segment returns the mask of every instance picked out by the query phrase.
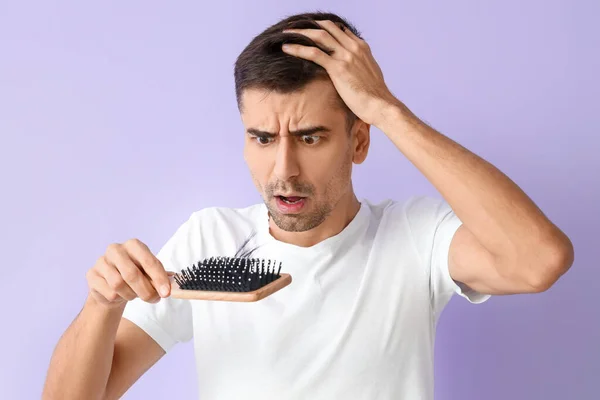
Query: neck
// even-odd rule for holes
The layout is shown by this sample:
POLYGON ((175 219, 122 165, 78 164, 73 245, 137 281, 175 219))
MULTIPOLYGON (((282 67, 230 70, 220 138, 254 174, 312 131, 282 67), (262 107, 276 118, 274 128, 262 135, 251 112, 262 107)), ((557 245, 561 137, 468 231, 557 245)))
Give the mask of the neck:
POLYGON ((357 214, 360 208, 360 202, 351 190, 347 195, 343 197, 333 209, 326 219, 318 226, 308 231, 302 232, 290 232, 282 230, 269 217, 269 230, 271 235, 277 240, 303 247, 310 247, 328 238, 339 234, 354 218, 357 214))

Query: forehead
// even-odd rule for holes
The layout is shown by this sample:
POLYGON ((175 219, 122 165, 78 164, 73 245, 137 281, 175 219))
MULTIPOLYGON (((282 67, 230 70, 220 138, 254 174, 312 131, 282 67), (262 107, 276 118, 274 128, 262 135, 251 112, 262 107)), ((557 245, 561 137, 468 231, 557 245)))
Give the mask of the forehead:
POLYGON ((241 114, 245 125, 254 125, 272 122, 280 122, 299 123, 303 120, 310 123, 315 121, 337 123, 340 118, 344 119, 344 113, 335 89, 330 80, 318 80, 309 83, 300 90, 289 93, 282 93, 260 89, 248 89, 243 92, 241 98, 241 114))

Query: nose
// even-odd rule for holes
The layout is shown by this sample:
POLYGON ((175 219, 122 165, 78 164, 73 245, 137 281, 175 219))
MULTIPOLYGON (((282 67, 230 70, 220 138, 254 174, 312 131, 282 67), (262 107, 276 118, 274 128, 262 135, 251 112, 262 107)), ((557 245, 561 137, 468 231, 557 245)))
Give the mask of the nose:
POLYGON ((274 168, 274 173, 278 180, 286 181, 299 175, 299 166, 296 153, 293 144, 293 138, 289 137, 281 137, 278 144, 274 168))

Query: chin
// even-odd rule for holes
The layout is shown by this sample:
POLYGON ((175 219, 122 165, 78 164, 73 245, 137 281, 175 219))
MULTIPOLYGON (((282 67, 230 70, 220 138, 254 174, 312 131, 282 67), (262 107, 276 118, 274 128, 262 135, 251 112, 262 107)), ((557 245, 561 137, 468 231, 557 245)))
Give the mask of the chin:
POLYGON ((304 232, 309 231, 317 227, 323 223, 327 217, 327 213, 311 211, 312 210, 307 209, 297 213, 287 213, 279 211, 276 204, 273 209, 269 207, 271 219, 278 228, 287 232, 304 232))

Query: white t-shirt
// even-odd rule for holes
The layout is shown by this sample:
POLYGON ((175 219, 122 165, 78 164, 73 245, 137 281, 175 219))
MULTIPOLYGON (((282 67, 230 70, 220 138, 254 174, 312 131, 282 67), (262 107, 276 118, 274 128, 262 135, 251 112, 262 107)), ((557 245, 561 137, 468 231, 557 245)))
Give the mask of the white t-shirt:
POLYGON ((193 213, 158 253, 167 270, 178 271, 206 257, 233 255, 254 230, 256 234, 248 247, 260 246, 251 256, 282 261, 282 271, 292 275, 292 284, 259 302, 249 303, 163 299, 157 304, 149 304, 137 299, 127 305, 123 316, 141 327, 168 352, 176 344, 194 339, 200 400, 281 399, 318 400, 433 399, 434 345, 437 319, 454 293, 473 303, 481 303, 491 296, 473 292, 466 292, 451 279, 448 270, 448 253, 451 240, 461 222, 444 201, 428 197, 414 197, 403 202, 388 200, 376 204, 363 199, 358 214, 342 232, 311 247, 305 248, 277 241, 269 234, 267 209, 263 203, 239 209, 219 207, 209 208, 193 213))

